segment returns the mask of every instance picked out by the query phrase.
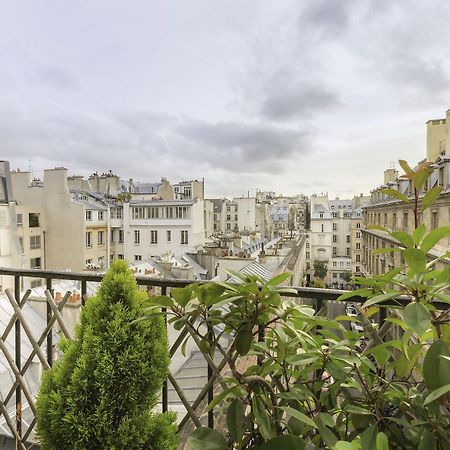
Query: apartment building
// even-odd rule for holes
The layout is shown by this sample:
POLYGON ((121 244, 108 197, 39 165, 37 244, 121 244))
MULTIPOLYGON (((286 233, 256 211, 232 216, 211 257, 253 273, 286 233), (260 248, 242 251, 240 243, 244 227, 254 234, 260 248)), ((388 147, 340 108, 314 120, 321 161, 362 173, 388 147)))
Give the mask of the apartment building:
POLYGON ((340 199, 330 200, 327 195, 312 195, 311 200, 311 222, 306 241, 306 250, 307 266, 310 272, 310 278, 313 278, 313 266, 315 261, 320 261, 326 264, 327 270, 326 284, 338 288, 342 288, 346 286, 345 274, 349 272, 355 274, 361 272, 362 244, 361 226, 363 221, 362 206, 369 199, 365 197, 356 197, 352 200, 340 199))
MULTIPOLYGON (((385 232, 367 228, 373 225, 380 225, 392 230, 412 233, 414 229, 414 220, 412 204, 406 204, 387 195, 382 192, 383 187, 397 190, 409 197, 413 198, 413 188, 408 177, 394 173, 389 169, 385 174, 385 183, 371 192, 370 204, 364 208, 364 219, 365 226, 362 231, 364 252, 362 269, 368 274, 379 274, 394 267, 399 267, 402 263, 399 253, 390 253, 382 255, 372 255, 371 250, 399 244, 385 232), (395 180, 391 181, 394 175, 395 180)), ((431 165, 433 172, 421 194, 422 197, 426 191, 437 185, 444 188, 437 200, 419 216, 419 222, 425 224, 428 231, 441 226, 448 226, 450 222, 450 156, 439 156, 436 162, 431 165)), ((438 255, 447 251, 450 246, 450 238, 444 237, 433 250, 433 254, 438 255)))

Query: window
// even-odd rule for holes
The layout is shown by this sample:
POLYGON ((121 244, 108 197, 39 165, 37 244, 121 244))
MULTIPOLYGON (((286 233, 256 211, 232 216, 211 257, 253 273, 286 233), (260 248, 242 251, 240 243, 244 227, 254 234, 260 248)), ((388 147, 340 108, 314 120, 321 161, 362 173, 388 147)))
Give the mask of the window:
POLYGON ((356 232, 356 238, 359 239, 361 238, 361 233, 360 232, 356 232))
POLYGON ((229 230, 231 229, 231 225, 228 221, 228 223, 226 223, 226 229, 229 230))
POLYGON ((97 236, 97 242, 99 246, 103 245, 104 243, 104 231, 98 231, 97 236))
POLYGON ((360 266, 356 266, 355 271, 357 272, 355 273, 360 273, 360 266))
POLYGON ((16 214, 16 222, 18 226, 23 225, 23 218, 22 214, 16 214))
POLYGON ((310 257, 310 252, 306 252, 306 258, 309 259, 310 257))
POLYGON ((124 259, 124 255, 122 254, 118 254, 118 259, 124 259))
POLYGON ((359 222, 356 223, 356 228, 359 229, 361 228, 361 223, 359 222))
POLYGON ((227 221, 231 220, 231 215, 229 214, 227 214, 226 219, 227 220, 229 220, 227 221))
POLYGON ((137 261, 141 261, 142 259, 142 255, 134 255, 134 260, 137 261))
POLYGON ((104 219, 104 212, 102 211, 98 211, 98 220, 100 221, 104 219))
POLYGON ((86 220, 91 221, 92 219, 92 211, 90 210, 86 210, 85 215, 86 220))
POLYGON ((135 230, 134 233, 134 244, 139 244, 140 242, 140 230, 135 230))
POLYGON ((110 234, 110 242, 113 243, 114 243, 115 235, 115 230, 111 229, 110 234))
POLYGON ((439 225, 439 219, 438 212, 436 211, 432 211, 431 216, 431 228, 434 229, 438 227, 439 225))
POLYGON ((230 212, 231 210, 230 206, 227 206, 227 212, 230 212))
POLYGON ((111 208, 110 212, 111 218, 112 219, 122 219, 122 214, 123 210, 120 208, 111 208))
POLYGON ((395 213, 393 213, 392 224, 392 229, 395 230, 396 230, 397 222, 397 214, 395 213))
POLYGON ((359 250, 360 250, 361 246, 361 244, 360 243, 356 243, 356 249, 359 250))
POLYGON ((333 223, 333 228, 332 226, 333 231, 337 231, 337 223, 333 223))
POLYGON ((347 235, 346 238, 346 242, 349 243, 350 243, 350 235, 347 235))
POLYGON ((86 232, 85 237, 86 248, 87 247, 91 247, 92 245, 92 233, 90 232, 86 232))
POLYGON ((37 258, 32 258, 30 261, 30 265, 31 269, 40 269, 41 267, 41 258, 39 257, 37 258))
POLYGON ((29 227, 39 227, 39 214, 37 213, 29 213, 29 227))
POLYGON ((348 247, 346 247, 346 255, 349 256, 350 256, 350 248, 348 247))
POLYGON ((176 218, 188 218, 188 207, 184 206, 177 206, 176 209, 176 218))
POLYGON ((332 251, 332 255, 335 256, 337 255, 337 247, 333 247, 332 251))
POLYGON ((319 217, 322 218, 323 218, 324 214, 323 216, 323 212, 320 212, 319 217))
POLYGON ((158 234, 157 230, 151 230, 150 233, 150 244, 157 244, 158 242, 158 234))
POLYGON ((118 232, 119 232, 119 236, 118 241, 119 243, 123 243, 124 241, 124 231, 121 229, 119 229, 118 232))
POLYGON ((19 242, 21 250, 22 254, 23 252, 23 237, 19 237, 19 242))
POLYGON ((335 261, 333 261, 332 265, 334 266, 332 267, 337 267, 337 262, 335 261))
POLYGON ((181 244, 183 245, 187 245, 188 243, 188 231, 186 230, 181 230, 181 244))
POLYGON ((30 236, 30 249, 40 249, 41 247, 41 237, 40 235, 38 236, 30 236))
POLYGON ((235 215, 235 219, 237 222, 238 218, 238 215, 235 215))
POLYGON ((403 227, 405 231, 408 229, 408 212, 404 212, 403 215, 403 227))
POLYGON ((332 215, 333 218, 337 218, 338 216, 337 212, 333 212, 332 215))
POLYGON ((174 217, 173 211, 173 207, 166 207, 166 218, 170 218, 170 219, 174 217))
POLYGON ((340 267, 343 267, 343 261, 340 261, 339 264, 340 267))
POLYGON ((100 256, 99 258, 98 256, 98 265, 100 268, 104 268, 104 264, 105 260, 104 256, 100 256))
POLYGON ((361 262, 360 259, 361 258, 359 254, 357 254, 356 257, 356 262, 361 262))
POLYGON ((337 241, 337 235, 334 234, 332 240, 333 243, 336 243, 337 241))
POLYGON ((323 234, 324 230, 324 224, 321 224, 321 231, 323 234))
POLYGON ((310 244, 308 241, 306 244, 306 248, 309 249, 310 248, 310 244))
POLYGON ((171 230, 167 230, 166 233, 167 238, 167 242, 171 242, 171 230))

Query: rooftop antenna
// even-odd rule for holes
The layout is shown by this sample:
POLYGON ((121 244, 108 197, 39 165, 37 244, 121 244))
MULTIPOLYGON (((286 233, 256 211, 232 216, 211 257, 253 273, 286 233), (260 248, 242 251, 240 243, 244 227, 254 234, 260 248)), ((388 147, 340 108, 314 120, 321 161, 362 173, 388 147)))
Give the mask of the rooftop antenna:
POLYGON ((32 164, 30 164, 34 161, 30 159, 28 161, 28 170, 31 174, 32 179, 33 178, 32 173, 32 164))

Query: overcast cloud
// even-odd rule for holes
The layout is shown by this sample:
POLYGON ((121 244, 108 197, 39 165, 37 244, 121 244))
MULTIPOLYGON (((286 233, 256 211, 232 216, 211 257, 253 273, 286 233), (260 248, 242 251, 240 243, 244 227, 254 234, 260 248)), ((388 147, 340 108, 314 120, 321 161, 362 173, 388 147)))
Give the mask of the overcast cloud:
POLYGON ((241 195, 257 188, 289 194, 323 192, 345 196, 367 192, 381 183, 383 170, 399 158, 415 162, 425 157, 425 121, 443 116, 450 105, 450 3, 440 0, 397 2, 386 0, 254 0, 231 2, 224 0, 174 0, 165 2, 149 0, 76 0, 68 3, 56 0, 17 0, 0 4, 0 153, 15 168, 32 169, 35 176, 42 176, 42 169, 64 165, 74 175, 111 170, 124 178, 151 181, 166 177, 174 181, 189 178, 205 178, 207 195, 241 195))

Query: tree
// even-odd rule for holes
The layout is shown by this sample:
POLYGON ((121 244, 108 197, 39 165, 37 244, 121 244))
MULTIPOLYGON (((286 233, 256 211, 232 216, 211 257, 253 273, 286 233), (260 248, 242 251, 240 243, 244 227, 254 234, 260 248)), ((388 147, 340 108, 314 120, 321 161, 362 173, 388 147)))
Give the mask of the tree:
POLYGON ((176 448, 177 440, 174 413, 154 414, 150 411, 156 404, 158 394, 167 375, 169 362, 167 335, 163 318, 157 314, 144 322, 135 320, 142 316, 143 305, 147 298, 146 294, 138 291, 136 282, 124 261, 116 261, 105 276, 96 296, 90 299, 82 311, 80 323, 74 341, 65 341, 62 346, 63 357, 55 366, 44 373, 41 387, 37 400, 37 431, 43 450, 120 449, 132 449, 171 450, 176 448))
POLYGON ((313 264, 314 273, 314 277, 319 278, 322 280, 326 278, 327 272, 327 266, 325 262, 323 261, 315 260, 313 264))
POLYGON ((346 271, 341 274, 341 278, 348 284, 352 279, 352 272, 350 271, 346 271))

